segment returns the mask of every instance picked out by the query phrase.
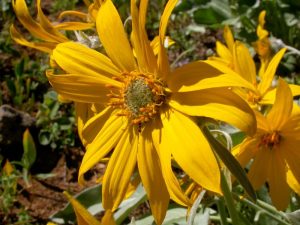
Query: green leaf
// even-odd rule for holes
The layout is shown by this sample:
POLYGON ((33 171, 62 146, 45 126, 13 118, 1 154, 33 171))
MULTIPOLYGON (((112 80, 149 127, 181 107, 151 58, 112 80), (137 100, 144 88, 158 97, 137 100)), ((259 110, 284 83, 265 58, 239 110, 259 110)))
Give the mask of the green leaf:
MULTIPOLYGON (((187 223, 187 219, 186 217, 187 213, 187 209, 183 208, 171 208, 173 209, 168 209, 166 216, 162 225, 186 225, 187 223)), ((202 213, 197 213, 194 220, 194 225, 208 225, 209 223, 209 219, 210 209, 208 208, 202 213)), ((150 225, 155 224, 154 219, 152 215, 151 215, 139 220, 135 220, 134 223, 132 222, 129 224, 140 225, 150 225)))
POLYGON ((24 57, 20 62, 16 64, 14 70, 16 77, 21 77, 24 72, 24 64, 25 62, 24 57))
POLYGON ((225 18, 219 15, 211 8, 201 8, 197 10, 193 14, 195 22, 199 24, 203 24, 210 25, 216 24, 222 22, 225 18))
POLYGON ((116 224, 123 224, 122 222, 127 218, 130 213, 142 203, 147 200, 147 196, 146 193, 143 188, 142 185, 139 185, 137 189, 132 195, 132 196, 122 202, 118 210, 114 215, 115 221, 116 219, 116 224))
POLYGON ((244 140, 246 135, 245 134, 244 132, 238 132, 230 134, 232 141, 233 146, 235 146, 239 144, 244 140))
POLYGON ((233 225, 240 225, 241 223, 240 219, 239 218, 238 213, 235 207, 234 201, 230 190, 225 177, 222 171, 221 173, 221 183, 222 191, 224 195, 224 197, 232 222, 233 225))
POLYGON ((244 188, 248 195, 254 200, 256 200, 256 195, 254 190, 249 180, 248 179, 246 174, 244 170, 239 163, 229 151, 220 143, 213 137, 209 130, 205 127, 203 127, 203 131, 211 146, 220 158, 222 161, 230 171, 240 183, 244 188))
POLYGON ((34 141, 28 129, 26 129, 23 135, 23 150, 24 150, 22 158, 23 167, 27 170, 29 170, 33 163, 35 162, 36 158, 36 149, 34 141))
MULTIPOLYGON (((83 205, 93 216, 104 211, 102 204, 102 198, 101 194, 102 190, 102 185, 96 185, 86 189, 73 197, 83 205)), ((123 222, 133 210, 146 200, 146 194, 144 190, 140 184, 136 191, 132 195, 132 196, 122 202, 114 216, 116 224, 124 224, 123 222)), ((60 224, 75 223, 76 217, 72 207, 69 202, 66 207, 62 210, 58 212, 51 216, 51 220, 60 224)))
POLYGON ((296 211, 289 213, 285 213, 286 216, 291 223, 293 225, 300 225, 300 210, 296 210, 296 211))

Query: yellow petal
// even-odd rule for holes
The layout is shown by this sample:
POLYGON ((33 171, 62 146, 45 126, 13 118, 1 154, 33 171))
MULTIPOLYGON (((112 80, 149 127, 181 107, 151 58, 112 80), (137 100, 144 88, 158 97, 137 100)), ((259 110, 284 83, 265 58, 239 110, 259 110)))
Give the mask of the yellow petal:
POLYGON ((138 167, 142 182, 147 194, 149 201, 151 209, 152 214, 155 219, 156 224, 161 224, 165 216, 168 207, 169 201, 169 195, 162 173, 159 158, 153 145, 152 140, 151 129, 149 129, 149 126, 146 126, 142 132, 139 138, 138 154, 137 155, 138 167))
POLYGON ((138 136, 135 132, 132 126, 125 130, 117 145, 114 150, 106 169, 103 180, 102 197, 103 195, 103 206, 106 210, 110 210, 115 211, 119 205, 125 197, 128 185, 133 172, 136 165, 138 144, 138 136))
MULTIPOLYGON (((278 89, 274 88, 271 90, 266 92, 261 101, 259 102, 262 104, 271 104, 273 105, 275 101, 276 96, 276 92, 277 90, 278 89)), ((300 94, 300 87, 299 85, 289 84, 290 90, 291 88, 292 96, 299 96, 300 94)))
POLYGON ((291 114, 293 106, 293 99, 291 91, 288 85, 284 80, 280 78, 279 81, 278 88, 277 86, 276 98, 275 102, 272 108, 269 113, 268 112, 267 118, 269 122, 272 126, 274 130, 279 130, 288 120, 291 114))
POLYGON ((54 28, 58 30, 85 30, 93 28, 95 24, 93 23, 77 22, 65 22, 61 23, 54 25, 54 28))
POLYGON ((123 24, 117 10, 116 9, 111 0, 107 0, 102 3, 98 13, 96 25, 99 37, 109 57, 120 70, 129 72, 135 70, 135 62, 132 49, 127 38, 127 36, 124 30, 123 24))
POLYGON ((14 26, 15 25, 11 25, 10 30, 10 34, 13 40, 17 43, 21 45, 23 45, 32 48, 37 49, 37 50, 49 53, 55 48, 57 44, 56 43, 48 42, 29 42, 18 32, 14 26))
POLYGON ((265 72, 261 78, 261 81, 258 86, 258 89, 262 95, 264 95, 266 91, 270 88, 277 68, 286 50, 287 49, 283 48, 273 57, 268 66, 265 72))
MULTIPOLYGON (((159 51, 160 44, 160 40, 159 36, 155 36, 153 40, 150 43, 150 45, 153 50, 155 56, 157 56, 159 51)), ((166 36, 164 42, 164 46, 168 48, 169 47, 173 45, 174 44, 175 44, 174 40, 173 40, 168 36, 166 36)))
MULTIPOLYGON (((221 66, 220 64, 210 60, 205 61, 199 61, 187 64, 174 70, 171 75, 168 81, 168 87, 174 92, 186 92, 218 87, 244 87, 249 89, 253 89, 253 85, 245 80, 228 68, 223 71, 222 72, 218 70, 220 68, 215 68, 210 64, 221 66)), ((222 68, 227 67, 223 65, 222 68)))
POLYGON ((259 102, 260 104, 265 105, 273 105, 275 101, 276 95, 276 90, 278 89, 274 88, 270 90, 269 90, 263 95, 261 100, 259 102))
POLYGON ((300 183, 295 177, 290 169, 288 169, 287 174, 287 182, 291 189, 297 193, 299 196, 300 194, 300 183))
POLYGON ((78 11, 70 10, 66 10, 62 12, 61 12, 58 17, 59 20, 64 19, 64 17, 69 16, 77 17, 81 19, 85 19, 83 20, 87 19, 88 15, 85 13, 78 11))
POLYGON ((224 32, 223 34, 226 44, 227 45, 230 52, 234 52, 233 51, 234 40, 233 35, 229 27, 230 26, 225 26, 224 28, 224 32))
POLYGON ((48 19, 44 14, 41 8, 41 0, 37 0, 37 12, 38 10, 37 16, 41 26, 42 26, 42 28, 50 34, 58 38, 62 42, 68 41, 68 39, 57 30, 56 30, 48 19))
POLYGON ((217 41, 216 44, 216 51, 219 56, 224 59, 228 60, 228 62, 231 62, 233 59, 232 51, 231 53, 228 48, 223 44, 221 42, 217 41))
MULTIPOLYGON (((87 145, 87 150, 83 158, 79 171, 78 177, 79 183, 84 184, 84 179, 83 175, 91 168, 110 152, 116 145, 122 136, 127 125, 126 121, 120 116, 112 115, 106 122, 99 133, 95 138, 91 144, 87 145)), ((97 124, 98 120, 94 120, 97 124)))
POLYGON ((166 49, 164 47, 164 43, 167 26, 169 19, 170 16, 178 1, 179 0, 169 0, 167 3, 167 4, 164 9, 163 13, 160 20, 159 34, 160 40, 159 50, 158 57, 158 64, 160 76, 165 80, 169 79, 170 68, 169 66, 168 57, 166 51, 166 49))
POLYGON ((250 168, 248 175, 248 177, 254 189, 257 190, 267 181, 268 173, 268 171, 271 167, 270 163, 270 159, 272 156, 272 152, 267 149, 259 149, 250 168))
POLYGON ((273 149, 276 151, 273 151, 270 158, 266 159, 270 161, 270 167, 268 175, 268 180, 271 198, 274 205, 278 210, 285 210, 287 207, 289 203, 290 197, 290 190, 288 184, 287 185, 286 168, 285 163, 282 158, 280 154, 279 155, 277 149, 273 149))
MULTIPOLYGON (((101 76, 105 76, 109 78, 113 76, 119 76, 120 72, 116 66, 114 66, 110 59, 98 52, 83 45, 76 43, 72 42, 63 43, 58 45, 53 52, 53 57, 58 65, 64 70, 71 73, 94 76, 97 77, 101 76)), ((109 80, 108 82, 112 82, 110 78, 109 80)))
POLYGON ((186 114, 193 116, 202 116, 211 118, 223 121, 232 125, 250 134, 254 133, 256 129, 256 123, 254 115, 252 110, 245 101, 244 101, 230 90, 221 88, 219 89, 210 89, 198 91, 181 93, 173 93, 172 98, 169 103, 170 106, 186 114))
POLYGON ((26 4, 25 0, 13 0, 12 2, 14 10, 18 19, 25 28, 34 36, 43 40, 51 42, 55 42, 57 43, 67 41, 68 39, 64 37, 58 36, 52 34, 46 31, 40 24, 33 20, 33 18, 31 17, 26 4))
POLYGON ((82 103, 76 102, 75 105, 76 118, 77 124, 78 132, 80 139, 85 147, 87 143, 87 142, 82 136, 82 131, 84 126, 88 119, 92 117, 93 116, 93 112, 91 110, 91 105, 86 103, 82 103))
POLYGON ((247 138, 249 139, 246 139, 239 145, 233 148, 232 153, 237 159, 242 166, 244 167, 248 164, 255 154, 256 153, 257 145, 258 144, 256 139, 251 138, 247 138))
POLYGON ((94 103, 103 104, 107 103, 108 99, 107 94, 109 93, 109 89, 106 88, 106 80, 110 78, 103 77, 106 79, 100 79, 104 76, 99 76, 98 78, 91 76, 79 74, 69 74, 53 75, 51 71, 47 71, 47 76, 50 83, 57 92, 62 95, 66 98, 70 100, 86 103, 94 103))
POLYGON ((102 128, 111 115, 114 115, 113 110, 111 107, 107 107, 104 109, 99 113, 97 115, 88 117, 89 116, 89 111, 86 112, 88 115, 86 115, 87 119, 85 120, 84 127, 82 127, 82 137, 87 143, 91 143, 94 139, 99 133, 102 128))
POLYGON ((178 1, 179 0, 169 0, 167 3, 167 4, 164 9, 163 13, 160 20, 159 35, 162 42, 165 38, 165 35, 169 18, 178 1))
MULTIPOLYGON (((285 159, 288 166, 299 183, 300 181, 300 169, 299 165, 300 155, 299 150, 300 140, 296 140, 293 138, 288 137, 284 136, 282 142, 280 145, 281 154, 284 158, 285 159)), ((298 135, 299 137, 299 133, 298 131, 298 135)))
POLYGON ((234 46, 233 54, 234 66, 235 71, 239 74, 251 84, 255 86, 256 86, 256 68, 254 62, 250 53, 248 49, 244 44, 240 42, 236 42, 234 46))
POLYGON ((101 225, 100 221, 99 221, 94 217, 93 217, 87 209, 78 201, 69 194, 66 192, 64 192, 65 195, 68 199, 72 205, 76 215, 77 223, 79 225, 101 225))
POLYGON ((211 148, 208 142, 197 125, 189 118, 185 115, 172 109, 161 115, 163 125, 162 132, 162 136, 160 150, 163 151, 163 149, 170 148, 172 155, 181 168, 198 184, 206 189, 217 193, 221 193, 220 186, 220 172, 218 164, 211 148))
POLYGON ((152 135, 153 143, 154 144, 158 154, 162 171, 163 177, 165 181, 168 191, 172 200, 173 200, 177 203, 183 206, 191 206, 192 204, 182 190, 178 181, 172 170, 171 159, 171 150, 169 147, 165 148, 164 149, 161 145, 162 139, 162 131, 161 133, 162 126, 161 122, 157 120, 158 121, 152 122, 155 124, 153 127, 152 135))
POLYGON ((263 130, 267 132, 271 131, 272 130, 272 126, 271 125, 267 119, 261 112, 255 111, 254 110, 255 114, 257 123, 257 128, 261 130, 263 130))
POLYGON ((111 210, 106 210, 104 215, 101 220, 101 224, 104 225, 116 225, 116 223, 114 219, 113 214, 111 210))
POLYGON ((289 84, 289 86, 291 90, 293 96, 299 96, 300 94, 300 85, 289 84))
POLYGON ((148 0, 142 0, 144 1, 140 1, 140 5, 139 10, 140 10, 139 17, 140 25, 141 23, 142 27, 145 27, 146 23, 146 16, 148 4, 148 0))
POLYGON ((260 12, 258 20, 259 22, 259 24, 257 28, 257 36, 258 36, 260 40, 266 38, 268 35, 269 34, 267 30, 264 29, 265 21, 265 19, 266 11, 264 10, 260 12))
MULTIPOLYGON (((147 73, 148 72, 154 73, 155 70, 156 72, 156 60, 145 30, 145 24, 141 24, 139 20, 140 19, 138 11, 136 4, 134 0, 132 0, 131 2, 131 6, 132 28, 132 40, 135 52, 136 52, 138 64, 140 71, 147 73)), ((141 7, 143 7, 142 10, 147 10, 143 8, 146 7, 144 2, 141 2, 141 7)), ((147 12, 141 12, 144 14, 147 12)))

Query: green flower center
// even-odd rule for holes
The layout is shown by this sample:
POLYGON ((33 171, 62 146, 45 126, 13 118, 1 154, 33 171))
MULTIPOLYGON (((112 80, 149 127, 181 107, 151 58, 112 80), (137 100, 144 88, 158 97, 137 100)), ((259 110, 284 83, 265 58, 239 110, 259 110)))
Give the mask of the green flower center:
POLYGON ((141 114, 141 113, 140 109, 152 103, 153 103, 153 98, 154 96, 151 90, 151 89, 146 83, 144 78, 137 78, 130 82, 127 87, 125 91, 124 96, 125 103, 127 107, 132 113, 135 117, 141 114))
POLYGON ((109 105, 115 108, 121 109, 118 115, 128 117, 132 124, 137 125, 140 127, 144 124, 149 121, 159 112, 159 108, 165 103, 167 97, 164 90, 164 86, 160 80, 156 79, 153 74, 145 74, 135 71, 129 73, 125 72, 121 76, 113 78, 124 84, 121 89, 116 90, 110 86, 111 91, 107 96, 110 98, 109 105))

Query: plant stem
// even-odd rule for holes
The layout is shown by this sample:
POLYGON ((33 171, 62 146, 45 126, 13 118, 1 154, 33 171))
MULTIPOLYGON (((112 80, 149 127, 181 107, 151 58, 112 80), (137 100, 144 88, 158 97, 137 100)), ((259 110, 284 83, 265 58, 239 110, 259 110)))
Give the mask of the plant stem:
POLYGON ((273 207, 266 203, 260 200, 257 200, 257 204, 256 204, 245 198, 241 197, 235 193, 233 193, 233 197, 238 200, 250 206, 259 211, 260 211, 273 219, 285 225, 291 225, 291 224, 279 217, 282 217, 287 218, 284 216, 273 207))

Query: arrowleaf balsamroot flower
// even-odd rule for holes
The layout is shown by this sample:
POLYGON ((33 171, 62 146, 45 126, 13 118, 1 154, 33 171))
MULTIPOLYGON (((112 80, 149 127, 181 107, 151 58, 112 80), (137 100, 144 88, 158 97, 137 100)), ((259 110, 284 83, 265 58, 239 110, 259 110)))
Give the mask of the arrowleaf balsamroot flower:
POLYGON ((278 209, 283 210, 287 207, 290 198, 290 188, 294 190, 296 193, 300 194, 300 166, 299 168, 300 154, 299 150, 300 142, 300 115, 299 106, 293 103, 293 99, 291 91, 287 83, 280 78, 275 102, 269 113, 265 116, 258 112, 256 113, 257 119, 257 133, 252 137, 248 137, 238 146, 233 150, 233 154, 237 157, 238 161, 244 166, 253 158, 254 160, 250 168, 248 176, 254 188, 258 189, 266 182, 268 181, 271 198, 273 203, 278 209))
POLYGON ((172 157, 188 176, 204 188, 220 194, 220 173, 218 164, 208 142, 191 116, 199 116, 208 117, 227 122, 246 132, 255 133, 255 119, 251 108, 239 97, 227 88, 233 86, 239 86, 250 87, 242 78, 229 74, 224 74, 204 62, 194 62, 171 71, 169 65, 167 54, 163 44, 169 17, 178 1, 174 0, 169 0, 161 17, 159 32, 159 51, 156 57, 148 39, 145 28, 146 13, 148 1, 142 0, 138 9, 135 0, 131 0, 132 31, 130 45, 119 15, 111 0, 106 0, 101 4, 96 21, 96 26, 100 40, 104 47, 108 57, 81 44, 72 42, 59 44, 53 51, 53 58, 57 64, 66 74, 54 74, 48 71, 48 78, 54 89, 67 98, 77 102, 103 104, 104 110, 88 120, 84 127, 82 135, 87 141, 87 149, 82 162, 79 173, 79 183, 83 182, 83 175, 104 157, 112 151, 103 179, 103 206, 108 212, 116 210, 124 198, 132 175, 137 166, 143 184, 148 196, 152 212, 157 224, 161 224, 165 215, 170 197, 181 205, 191 205, 190 201, 184 194, 177 179, 172 170, 172 157))

